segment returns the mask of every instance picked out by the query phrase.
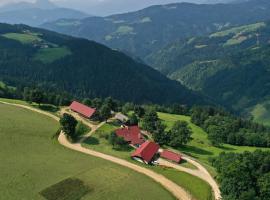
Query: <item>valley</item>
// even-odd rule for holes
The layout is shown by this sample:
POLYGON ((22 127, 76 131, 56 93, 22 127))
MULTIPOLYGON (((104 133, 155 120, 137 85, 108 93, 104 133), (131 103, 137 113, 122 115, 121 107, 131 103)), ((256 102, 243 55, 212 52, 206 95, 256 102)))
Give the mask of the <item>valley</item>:
POLYGON ((0 144, 2 148, 0 155, 0 199, 11 200, 25 199, 44 200, 127 200, 168 200, 172 199, 187 200, 269 200, 270 192, 270 39, 270 0, 189 0, 185 2, 178 0, 167 2, 163 0, 147 1, 122 0, 106 1, 41 0, 8 2, 4 0, 0 4, 0 144), (94 16, 91 12, 104 14, 94 16))

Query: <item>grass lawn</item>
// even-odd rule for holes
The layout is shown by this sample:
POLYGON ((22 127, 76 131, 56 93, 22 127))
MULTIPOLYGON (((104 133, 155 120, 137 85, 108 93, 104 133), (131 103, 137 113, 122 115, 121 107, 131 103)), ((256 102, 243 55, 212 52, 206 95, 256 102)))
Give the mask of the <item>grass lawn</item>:
POLYGON ((3 36, 9 39, 11 39, 21 42, 22 44, 26 44, 33 43, 35 41, 41 41, 41 38, 37 36, 39 35, 34 34, 18 33, 6 33, 8 34, 3 34, 3 36))
POLYGON ((212 190, 211 187, 202 180, 198 178, 193 178, 195 177, 191 175, 183 172, 178 171, 174 169, 164 168, 158 167, 154 167, 154 171, 156 171, 158 173, 162 174, 171 180, 184 188, 191 193, 193 197, 194 197, 198 200, 212 200, 213 198, 212 190))
POLYGON ((160 119, 168 126, 168 130, 172 126, 174 122, 178 120, 182 120, 188 122, 193 132, 192 136, 193 140, 187 144, 187 146, 177 149, 184 153, 191 156, 196 158, 206 164, 210 164, 208 162, 208 158, 217 156, 222 152, 230 152, 241 153, 245 151, 255 151, 256 149, 269 150, 270 150, 270 149, 264 148, 251 147, 241 146, 237 146, 225 144, 224 143, 223 147, 218 148, 211 145, 211 144, 207 138, 207 133, 201 128, 192 123, 191 124, 191 120, 189 116, 175 115, 163 113, 158 113, 160 119))
POLYGON ((0 108, 1 112, 0 119, 0 147, 1 145, 0 158, 1 162, 0 167, 0 193, 1 199, 9 200, 18 199, 33 199, 37 200, 46 198, 49 200, 53 196, 53 200, 71 199, 81 199, 85 200, 108 199, 112 200, 141 199, 175 199, 172 195, 160 185, 149 178, 133 171, 110 162, 67 149, 51 138, 58 129, 58 123, 47 117, 24 109, 2 104, 0 102, 0 108), (79 185, 83 186, 78 188, 79 185), (139 182, 144 184, 138 184, 139 182))
POLYGON ((111 123, 108 123, 104 125, 99 129, 90 137, 84 142, 83 146, 103 153, 117 157, 127 160, 131 161, 130 155, 133 150, 134 152, 134 149, 130 147, 128 147, 123 150, 117 150, 113 149, 112 145, 108 142, 108 140, 104 138, 104 135, 108 135, 113 131, 119 128, 119 126, 117 126, 111 123))
MULTIPOLYGON (((210 197, 212 197, 211 187, 206 183, 202 180, 186 173, 177 171, 173 169, 164 169, 158 166, 151 166, 140 163, 131 159, 130 154, 135 150, 132 148, 126 148, 122 150, 117 150, 113 149, 112 145, 104 138, 105 135, 110 133, 120 127, 113 124, 107 123, 99 129, 90 137, 84 142, 83 146, 94 150, 100 152, 120 158, 124 159, 135 164, 148 168, 157 172, 158 173, 163 175, 177 184, 184 188, 198 200, 206 200, 210 197)), ((197 168, 189 163, 184 162, 181 165, 188 168, 197 168)))
POLYGON ((56 48, 52 48, 40 49, 36 55, 35 54, 34 60, 37 60, 42 62, 46 64, 51 63, 59 59, 64 58, 64 57, 72 54, 70 50, 68 48, 64 47, 54 47, 56 48))

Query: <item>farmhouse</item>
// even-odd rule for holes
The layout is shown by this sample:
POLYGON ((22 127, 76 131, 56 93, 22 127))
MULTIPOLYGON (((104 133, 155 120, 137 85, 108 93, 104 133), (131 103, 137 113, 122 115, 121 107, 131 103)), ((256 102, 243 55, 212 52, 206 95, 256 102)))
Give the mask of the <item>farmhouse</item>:
POLYGON ((177 163, 180 163, 181 159, 181 155, 171 151, 165 150, 164 149, 162 153, 161 151, 160 157, 164 158, 168 160, 173 161, 177 163))
POLYGON ((150 141, 147 141, 141 145, 136 151, 132 153, 131 157, 136 160, 142 161, 148 164, 152 162, 155 156, 158 152, 159 148, 159 145, 155 143, 150 141))
POLYGON ((78 102, 75 101, 74 100, 70 106, 70 109, 75 112, 81 115, 86 118, 90 119, 94 114, 96 111, 96 109, 89 107, 78 102))
POLYGON ((133 145, 140 145, 144 143, 144 140, 142 136, 140 128, 137 126, 128 126, 116 130, 116 135, 119 137, 123 137, 125 141, 131 143, 133 145))

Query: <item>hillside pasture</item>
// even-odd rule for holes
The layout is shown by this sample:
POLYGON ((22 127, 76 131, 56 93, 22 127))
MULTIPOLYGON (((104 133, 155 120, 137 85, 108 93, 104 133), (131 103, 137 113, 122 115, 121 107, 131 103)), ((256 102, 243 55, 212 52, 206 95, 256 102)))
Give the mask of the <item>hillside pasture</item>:
POLYGON ((27 44, 32 43, 36 41, 40 41, 42 40, 37 34, 23 33, 8 33, 1 35, 9 39, 15 40, 23 44, 27 44))
POLYGON ((246 33, 255 32, 259 29, 266 26, 267 25, 263 22, 258 22, 260 23, 251 24, 238 27, 231 28, 226 30, 214 33, 210 35, 210 38, 215 37, 223 37, 231 35, 241 34, 246 33))
POLYGON ((177 115, 170 114, 164 113, 158 113, 159 117, 167 126, 167 130, 168 130, 173 126, 174 122, 178 121, 179 120, 186 121, 189 125, 193 132, 192 136, 193 140, 186 145, 187 146, 179 147, 178 150, 188 155, 190 155, 207 164, 209 164, 209 158, 218 156, 220 153, 225 152, 230 152, 241 153, 247 151, 255 151, 256 149, 267 150, 267 148, 248 147, 246 146, 237 146, 226 144, 224 144, 220 147, 213 147, 207 137, 207 133, 201 128, 197 126, 191 122, 191 118, 189 116, 177 115))
POLYGON ((55 61, 65 57, 72 54, 70 50, 68 48, 64 47, 56 47, 54 48, 48 48, 40 49, 34 57, 34 60, 36 60, 40 61, 45 64, 51 63, 55 61))
POLYGON ((0 147, 1 145, 0 158, 1 162, 0 169, 0 193, 1 199, 9 200, 20 199, 51 200, 53 195, 53 200, 69 200, 68 196, 72 199, 94 200, 99 199, 161 199, 175 199, 172 195, 160 185, 149 178, 141 174, 107 161, 67 149, 60 145, 53 137, 58 129, 58 123, 50 118, 28 110, 12 106, 0 104, 1 113, 0 118, 0 147), (140 182, 144 184, 137 184, 140 182))

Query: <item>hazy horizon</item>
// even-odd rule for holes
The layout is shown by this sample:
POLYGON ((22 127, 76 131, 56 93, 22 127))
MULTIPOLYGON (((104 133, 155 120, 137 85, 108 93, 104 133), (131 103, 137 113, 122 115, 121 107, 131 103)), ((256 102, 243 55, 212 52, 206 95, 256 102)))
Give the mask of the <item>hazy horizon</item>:
MULTIPOLYGON (((217 0, 49 0, 58 6, 63 7, 75 9, 85 12, 89 14, 101 16, 109 15, 119 13, 129 12, 145 8, 146 7, 153 5, 165 4, 174 3, 184 2, 203 3, 214 1, 219 1, 217 0)), ((35 0, 0 0, 0 6, 2 6, 13 3, 20 2, 35 2, 35 0)))

